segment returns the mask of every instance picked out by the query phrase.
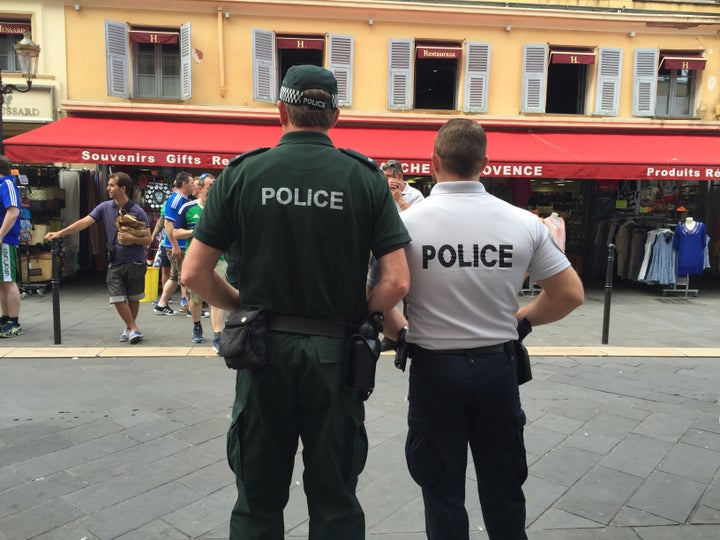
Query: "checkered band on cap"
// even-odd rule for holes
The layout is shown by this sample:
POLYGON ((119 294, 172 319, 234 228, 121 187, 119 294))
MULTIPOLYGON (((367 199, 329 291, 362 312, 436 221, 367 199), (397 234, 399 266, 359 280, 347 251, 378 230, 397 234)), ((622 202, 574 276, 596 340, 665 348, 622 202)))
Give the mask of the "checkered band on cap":
POLYGON ((280 101, 290 104, 307 106, 311 108, 320 109, 334 109, 338 108, 338 94, 331 94, 331 100, 329 101, 314 98, 304 97, 304 91, 284 86, 281 86, 279 96, 280 101))

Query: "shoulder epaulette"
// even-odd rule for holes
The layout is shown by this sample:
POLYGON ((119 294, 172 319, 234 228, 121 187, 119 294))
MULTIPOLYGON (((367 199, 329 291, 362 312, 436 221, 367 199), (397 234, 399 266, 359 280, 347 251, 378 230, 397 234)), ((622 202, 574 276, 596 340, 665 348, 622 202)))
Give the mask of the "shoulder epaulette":
POLYGON ((346 148, 339 148, 340 151, 349 156, 360 161, 369 167, 375 170, 378 169, 378 165, 373 159, 358 152, 352 149, 346 148))
POLYGON ((270 147, 261 147, 246 152, 239 155, 233 158, 230 161, 228 165, 237 165, 245 159, 254 155, 262 153, 270 149, 270 147))

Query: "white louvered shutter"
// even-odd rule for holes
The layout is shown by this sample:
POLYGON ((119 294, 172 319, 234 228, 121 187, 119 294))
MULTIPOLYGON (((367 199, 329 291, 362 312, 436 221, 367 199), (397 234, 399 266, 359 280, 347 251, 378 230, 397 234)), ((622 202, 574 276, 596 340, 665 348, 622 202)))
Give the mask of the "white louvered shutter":
POLYGON ((274 32, 260 29, 252 29, 252 56, 253 78, 253 99, 259 102, 276 103, 278 95, 277 88, 275 64, 276 49, 274 32))
POLYGON ((622 49, 608 48, 600 48, 598 52, 598 72, 595 113, 599 115, 616 116, 619 114, 619 106, 620 88, 622 68, 622 49))
POLYGON ((129 75, 128 71, 129 61, 129 53, 128 24, 109 20, 105 20, 105 38, 106 60, 107 92, 108 96, 119 97, 126 98, 130 96, 129 87, 129 75))
POLYGON ((523 75, 522 86, 521 113, 545 113, 547 79, 548 45, 540 44, 526 44, 523 48, 523 75))
POLYGON ((192 96, 192 71, 191 64, 192 60, 191 33, 191 27, 189 22, 184 24, 180 28, 180 49, 181 71, 181 100, 189 100, 192 96))
POLYGON ((491 43, 468 42, 466 47, 465 66, 465 78, 464 99, 463 112, 484 113, 488 111, 488 95, 490 60, 490 53, 491 43))
POLYGON ((412 109, 411 96, 412 67, 414 40, 410 39, 390 39, 389 48, 389 68, 388 109, 412 109))
POLYGON ((338 85, 339 106, 352 106, 353 68, 354 40, 352 35, 329 34, 329 70, 333 72, 336 78, 338 85))
POLYGON ((655 114, 657 87, 657 78, 659 54, 659 49, 648 49, 637 48, 634 52, 633 104, 632 116, 654 116, 655 114))

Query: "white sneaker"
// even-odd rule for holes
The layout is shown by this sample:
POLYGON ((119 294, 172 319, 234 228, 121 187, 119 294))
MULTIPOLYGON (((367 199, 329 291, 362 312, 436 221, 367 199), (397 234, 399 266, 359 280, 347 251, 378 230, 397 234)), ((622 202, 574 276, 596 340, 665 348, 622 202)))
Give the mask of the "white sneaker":
POLYGON ((136 344, 140 342, 144 337, 143 333, 138 330, 131 330, 128 335, 128 339, 131 345, 132 344, 136 344))
POLYGON ((124 343, 129 341, 129 336, 130 330, 126 328, 119 338, 118 339, 119 342, 124 343))

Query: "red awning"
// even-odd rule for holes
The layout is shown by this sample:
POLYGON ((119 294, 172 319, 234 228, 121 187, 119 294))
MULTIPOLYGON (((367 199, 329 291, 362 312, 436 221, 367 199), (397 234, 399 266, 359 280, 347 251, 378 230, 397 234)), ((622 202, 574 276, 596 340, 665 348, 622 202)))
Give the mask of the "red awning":
POLYGON ((15 21, 11 22, 6 21, 4 22, 0 22, 0 34, 22 34, 26 32, 30 32, 32 26, 28 23, 15 21))
POLYGON ((551 48, 550 53, 550 62, 553 64, 594 64, 596 55, 592 49, 559 49, 551 48))
POLYGON ((661 53, 661 66, 669 70, 677 69, 678 70, 705 70, 706 60, 701 52, 690 52, 688 53, 661 53))
POLYGON ((442 46, 423 46, 419 45, 416 47, 417 53, 417 57, 420 59, 457 59, 462 57, 462 47, 442 46))
MULTIPOLYGON (((185 122, 69 117, 5 140, 6 155, 13 161, 21 163, 98 163, 118 165, 161 166, 220 169, 234 156, 257 147, 276 145, 282 134, 281 126, 232 123, 185 122)), ((486 176, 520 178, 720 180, 720 137, 692 135, 581 133, 489 132, 488 137, 489 166, 484 172, 486 176)), ((337 127, 329 132, 337 147, 349 147, 369 156, 381 163, 390 159, 400 159, 409 175, 431 175, 430 156, 436 129, 369 128, 337 127)))
POLYGON ((140 30, 130 30, 129 35, 130 41, 136 43, 163 44, 175 44, 179 43, 179 32, 175 31, 162 31, 140 30))
POLYGON ((325 45, 325 40, 320 38, 286 37, 278 37, 276 43, 278 49, 306 49, 323 50, 325 45))

